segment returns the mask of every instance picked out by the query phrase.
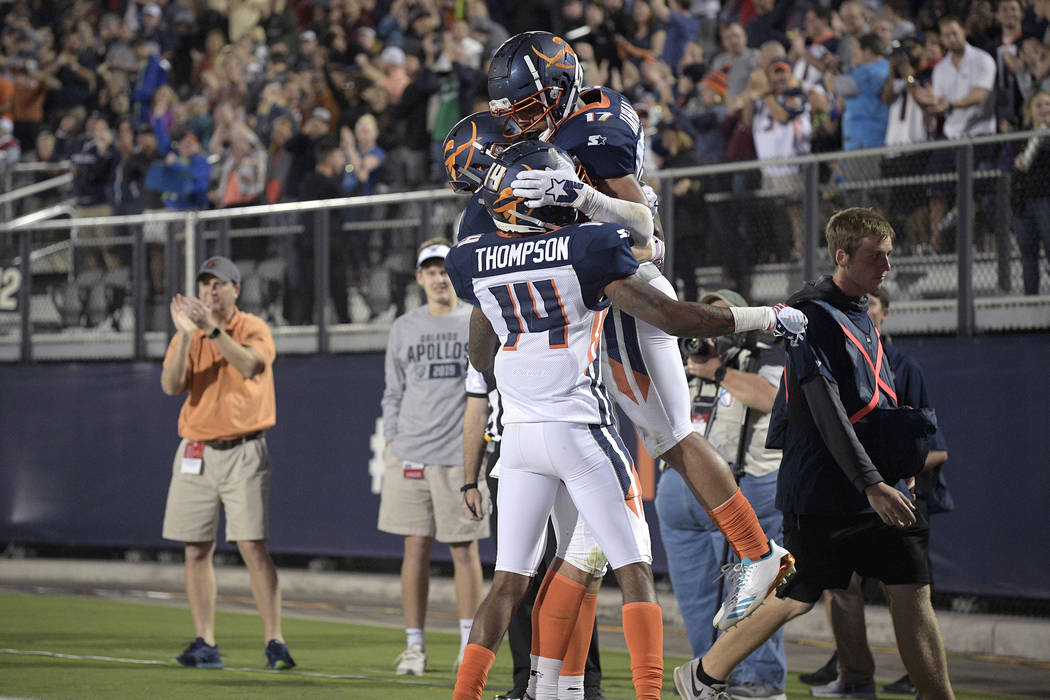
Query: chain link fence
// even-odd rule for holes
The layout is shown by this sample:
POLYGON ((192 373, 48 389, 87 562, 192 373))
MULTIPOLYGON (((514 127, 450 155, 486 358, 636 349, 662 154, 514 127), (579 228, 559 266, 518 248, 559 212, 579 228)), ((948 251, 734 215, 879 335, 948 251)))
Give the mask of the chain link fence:
MULTIPOLYGON (((975 140, 663 171, 649 175, 661 198, 660 214, 669 251, 664 273, 673 278, 682 299, 697 299, 703 289, 735 287, 753 303, 781 302, 804 281, 832 271, 821 228, 834 211, 851 206, 873 207, 886 215, 897 232, 892 270, 886 284, 895 306, 887 326, 894 333, 959 333, 1050 328, 1050 282, 1046 259, 1050 240, 1050 144, 1043 131, 975 140)), ((167 304, 181 290, 195 295, 196 268, 209 255, 225 254, 238 264, 243 276, 239 307, 264 317, 274 328, 280 352, 302 353, 383 350, 390 322, 423 301, 414 277, 414 252, 423 239, 452 236, 465 200, 445 189, 320 201, 195 212, 158 211, 135 216, 69 219, 69 207, 37 208, 0 226, 0 360, 161 358, 172 330, 167 304)))

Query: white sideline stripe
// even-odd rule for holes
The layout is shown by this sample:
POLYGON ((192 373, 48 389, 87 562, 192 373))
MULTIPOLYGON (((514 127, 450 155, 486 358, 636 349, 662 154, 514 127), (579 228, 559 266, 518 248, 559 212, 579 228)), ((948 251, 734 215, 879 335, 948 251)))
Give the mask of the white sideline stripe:
MULTIPOLYGON (((220 669, 205 669, 209 672, 220 671, 229 671, 255 673, 280 676, 307 677, 342 680, 364 680, 402 685, 447 688, 452 687, 445 683, 403 680, 354 674, 334 674, 315 672, 264 669, 247 667, 227 667, 220 669)), ((150 665, 175 668, 174 662, 160 660, 138 659, 92 655, 80 655, 49 651, 31 650, 22 650, 2 648, 0 654, 20 656, 38 656, 69 660, 84 660, 143 665, 150 665)))

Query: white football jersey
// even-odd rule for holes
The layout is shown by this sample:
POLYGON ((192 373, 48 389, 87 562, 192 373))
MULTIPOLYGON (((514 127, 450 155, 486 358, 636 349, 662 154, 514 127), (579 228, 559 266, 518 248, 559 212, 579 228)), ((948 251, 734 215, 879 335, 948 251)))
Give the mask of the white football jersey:
POLYGON ((496 232, 468 237, 457 244, 444 263, 458 296, 483 311, 502 342, 494 362, 495 376, 505 407, 504 423, 566 422, 609 426, 613 421, 612 407, 601 377, 602 324, 610 303, 601 292, 608 283, 632 275, 638 267, 630 248, 632 238, 628 230, 609 223, 587 222, 543 234, 517 235, 496 232))

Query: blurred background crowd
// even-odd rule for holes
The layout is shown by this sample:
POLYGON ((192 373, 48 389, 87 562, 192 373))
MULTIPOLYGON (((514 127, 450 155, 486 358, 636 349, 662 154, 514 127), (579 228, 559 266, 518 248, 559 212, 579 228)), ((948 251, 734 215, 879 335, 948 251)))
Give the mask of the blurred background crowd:
MULTIPOLYGON (((628 96, 645 124, 647 170, 954 139, 1047 126, 1050 121, 1050 0, 636 0, 534 0, 528 3, 468 0, 0 0, 0 151, 5 162, 71 163, 78 216, 131 214, 153 209, 206 209, 402 191, 440 185, 444 179, 439 147, 449 128, 470 112, 486 108, 487 59, 505 38, 522 30, 549 30, 567 37, 584 65, 586 84, 610 86, 628 96)), ((951 246, 952 199, 933 190, 898 220, 904 250, 922 255, 951 246)), ((799 189, 797 166, 773 166, 731 176, 675 181, 682 217, 697 215, 690 193, 799 189)), ((851 160, 821 167, 822 182, 840 183, 903 173, 939 173, 955 168, 953 158, 936 152, 851 160)), ((397 239, 378 237, 352 252, 333 250, 333 287, 398 251, 397 239)), ((786 235, 747 256, 758 263, 798 260, 802 227, 801 210, 785 198, 786 235)), ((1013 171, 1023 180, 1030 169, 1047 168, 1046 158, 1026 158, 1023 143, 978 152, 978 162, 1013 171)), ((309 250, 281 250, 278 238, 240 240, 237 259, 309 258, 309 250)), ((728 255, 716 243, 679 246, 684 265, 728 255)), ((301 297, 282 313, 289 323, 307 321, 314 301, 301 297)), ((111 269, 123 263, 101 250, 90 265, 111 269)), ((335 293, 336 321, 351 321, 352 311, 335 293)), ((284 280, 293 287, 310 268, 301 265, 284 280)), ((156 293, 162 292, 157 259, 151 257, 156 293)), ((342 213, 339 222, 368 215, 342 213)))

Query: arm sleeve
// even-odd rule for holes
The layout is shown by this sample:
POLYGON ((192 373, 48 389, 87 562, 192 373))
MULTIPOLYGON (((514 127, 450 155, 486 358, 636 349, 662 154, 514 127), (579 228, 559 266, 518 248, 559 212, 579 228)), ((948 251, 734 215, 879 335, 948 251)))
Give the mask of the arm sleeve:
POLYGON ((467 395, 480 398, 487 398, 488 394, 488 390, 484 375, 468 363, 467 370, 465 377, 465 390, 467 395))
POLYGON ((405 386, 405 377, 404 370, 399 360, 400 340, 399 324, 395 323, 390 332, 385 357, 385 386, 381 401, 385 442, 392 442, 396 436, 400 405, 405 386))
POLYGON ((252 323, 244 340, 241 344, 258 352, 263 359, 267 367, 272 367, 273 363, 276 358, 276 349, 272 334, 267 324, 260 319, 253 319, 252 323))
POLYGON ((445 260, 445 268, 457 297, 476 307, 481 307, 475 294, 470 274, 464 272, 463 267, 464 259, 471 254, 473 247, 460 245, 453 248, 445 260))
POLYGON ((974 77, 975 87, 980 87, 989 90, 994 90, 997 70, 995 59, 985 52, 980 52, 984 54, 974 77))
POLYGON ((573 265, 580 283, 584 303, 591 309, 602 308, 609 303, 604 299, 603 290, 606 285, 616 280, 628 277, 636 272, 639 265, 630 248, 630 232, 611 224, 583 224, 570 240, 573 247, 573 265))
POLYGON ((842 471, 858 491, 863 492, 866 487, 884 481, 860 442, 847 417, 836 386, 823 377, 817 377, 800 385, 816 426, 825 444, 842 471))
POLYGON ((626 226, 632 233, 636 245, 643 246, 648 245, 652 238, 654 227, 653 213, 646 204, 618 199, 604 194, 593 187, 586 186, 585 200, 580 206, 580 211, 593 221, 599 221, 626 226))

